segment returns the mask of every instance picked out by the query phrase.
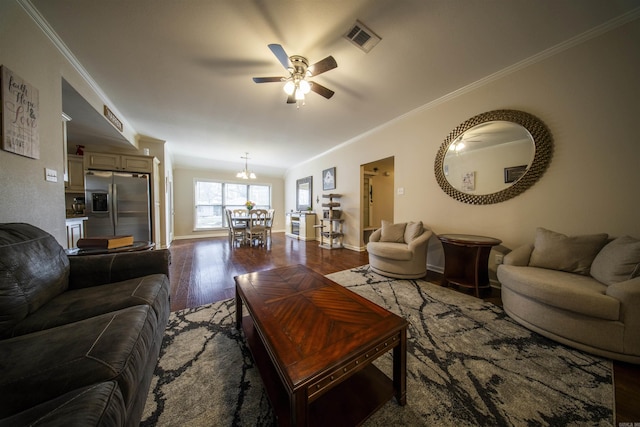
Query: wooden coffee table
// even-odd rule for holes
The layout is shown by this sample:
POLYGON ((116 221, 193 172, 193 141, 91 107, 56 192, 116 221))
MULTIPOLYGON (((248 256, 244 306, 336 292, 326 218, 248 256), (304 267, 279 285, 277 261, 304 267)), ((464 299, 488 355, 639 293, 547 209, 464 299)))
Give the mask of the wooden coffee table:
POLYGON ((320 425, 324 426, 357 425, 366 419, 394 396, 400 405, 406 405, 406 331, 408 323, 402 318, 392 313, 304 266, 298 265, 236 276, 236 326, 243 329, 249 347, 262 378, 279 425, 284 426, 320 425), (388 377, 371 362, 393 348, 393 379, 388 377), (243 304, 250 315, 243 317, 243 304))

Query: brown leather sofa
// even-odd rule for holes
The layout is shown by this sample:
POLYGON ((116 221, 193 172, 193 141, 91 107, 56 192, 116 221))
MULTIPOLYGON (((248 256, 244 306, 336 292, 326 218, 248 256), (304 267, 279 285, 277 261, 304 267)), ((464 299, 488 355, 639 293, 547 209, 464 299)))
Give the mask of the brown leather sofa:
POLYGON ((165 250, 68 257, 54 237, 39 228, 23 223, 0 224, 0 393, 3 397, 0 406, 0 425, 27 425, 104 426, 139 425, 169 314, 169 252, 165 250))

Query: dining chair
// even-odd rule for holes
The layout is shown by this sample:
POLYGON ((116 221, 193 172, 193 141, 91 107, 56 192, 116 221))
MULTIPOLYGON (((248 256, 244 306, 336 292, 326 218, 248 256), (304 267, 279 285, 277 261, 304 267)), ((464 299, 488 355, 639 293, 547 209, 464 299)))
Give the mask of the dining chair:
POLYGON ((232 212, 232 216, 238 216, 243 217, 248 216, 248 210, 244 209, 233 209, 232 212))
POLYGON ((247 237, 247 227, 246 222, 241 222, 233 220, 233 212, 227 208, 225 211, 226 213, 229 231, 229 239, 232 244, 238 241, 242 244, 246 241, 247 237))
POLYGON ((267 228, 267 232, 269 240, 271 240, 271 236, 272 228, 274 220, 275 213, 275 209, 271 208, 273 209, 268 209, 267 228))
POLYGON ((248 233, 247 233, 250 244, 253 245, 254 239, 258 239, 260 244, 265 244, 267 239, 267 223, 268 211, 263 209, 252 209, 249 214, 250 219, 248 225, 248 233))

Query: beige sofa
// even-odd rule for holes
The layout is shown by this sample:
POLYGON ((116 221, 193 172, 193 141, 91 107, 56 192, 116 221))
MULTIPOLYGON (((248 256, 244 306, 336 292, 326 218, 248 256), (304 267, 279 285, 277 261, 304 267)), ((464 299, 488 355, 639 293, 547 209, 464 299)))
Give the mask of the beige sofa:
POLYGON ((544 229, 539 228, 533 245, 522 246, 504 256, 504 263, 497 268, 497 277, 501 284, 503 308, 509 316, 522 325, 549 338, 575 348, 608 358, 634 363, 640 363, 640 240, 627 236, 610 240, 606 234, 570 237, 544 229))
POLYGON ((371 234, 367 247, 370 267, 374 272, 385 276, 404 279, 421 278, 427 274, 427 244, 432 235, 432 231, 424 227, 422 222, 414 222, 394 224, 383 220, 382 227, 371 234))

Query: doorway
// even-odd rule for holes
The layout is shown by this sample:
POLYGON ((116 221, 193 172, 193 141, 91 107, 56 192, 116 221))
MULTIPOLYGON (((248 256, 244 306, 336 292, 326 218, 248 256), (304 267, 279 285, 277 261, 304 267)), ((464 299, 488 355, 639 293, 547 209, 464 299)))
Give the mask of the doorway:
POLYGON ((370 235, 381 226, 381 221, 385 220, 393 222, 394 214, 394 156, 369 163, 361 165, 361 216, 361 234, 362 243, 366 246, 370 235))

